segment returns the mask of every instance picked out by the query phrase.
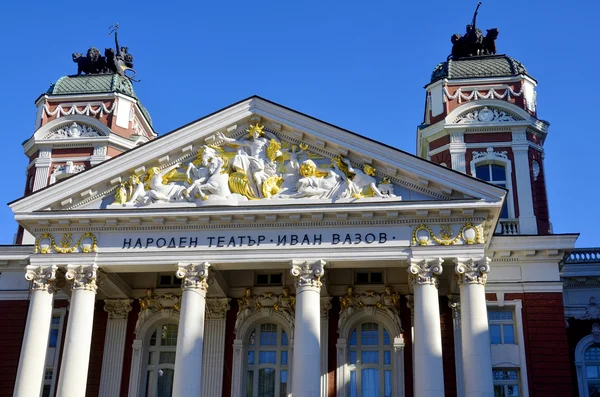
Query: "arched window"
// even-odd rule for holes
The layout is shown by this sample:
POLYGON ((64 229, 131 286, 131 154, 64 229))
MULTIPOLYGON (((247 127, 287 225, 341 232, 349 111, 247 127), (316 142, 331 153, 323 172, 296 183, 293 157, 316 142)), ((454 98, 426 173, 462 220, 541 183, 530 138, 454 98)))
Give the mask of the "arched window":
POLYGON ((250 331, 246 341, 247 347, 245 382, 245 397, 287 397, 291 391, 289 384, 289 378, 290 372, 289 367, 290 359, 289 352, 290 348, 287 334, 280 324, 270 323, 263 323, 257 325, 250 331))
POLYGON ((392 342, 388 331, 378 323, 372 322, 365 322, 357 326, 351 333, 348 343, 348 367, 350 374, 349 397, 391 397, 393 388, 392 363, 392 342))
POLYGON ((146 374, 145 391, 144 396, 159 397, 171 397, 173 385, 178 328, 178 324, 163 324, 154 328, 147 343, 146 374))
MULTIPOLYGON (((506 170, 504 166, 499 164, 487 163, 489 164, 478 165, 476 168, 476 177, 483 180, 504 188, 507 188, 507 181, 506 170)), ((501 212, 501 218, 509 218, 508 211, 507 202, 505 202, 501 212)))
POLYGON ((502 219, 515 218, 515 212, 512 197, 512 164, 508 157, 507 152, 503 151, 499 152, 494 151, 494 148, 490 147, 484 152, 473 152, 473 159, 470 164, 471 168, 471 174, 479 179, 483 180, 503 188, 510 190, 502 209, 500 217, 502 219))
POLYGON ((600 344, 593 344, 585 350, 584 356, 585 364, 585 375, 587 382, 587 388, 589 397, 596 397, 600 396, 600 344))

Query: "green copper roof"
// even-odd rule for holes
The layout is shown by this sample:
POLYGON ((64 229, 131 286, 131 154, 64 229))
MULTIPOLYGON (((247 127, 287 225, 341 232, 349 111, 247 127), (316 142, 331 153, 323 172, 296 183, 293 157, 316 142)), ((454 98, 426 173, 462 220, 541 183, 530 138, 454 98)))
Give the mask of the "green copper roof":
POLYGON ((493 56, 482 56, 466 58, 461 58, 456 60, 450 59, 445 62, 440 63, 434 70, 431 77, 431 82, 444 78, 451 79, 479 78, 484 77, 494 77, 515 76, 528 73, 523 64, 516 60, 505 55, 495 55, 493 56))
POLYGON ((137 99, 131 82, 128 78, 115 74, 101 74, 97 75, 65 76, 61 78, 48 89, 47 94, 54 95, 79 94, 116 92, 130 96, 137 99))
MULTIPOLYGON (((105 93, 110 93, 114 92, 119 93, 138 99, 133 89, 132 82, 128 78, 115 74, 99 74, 95 75, 82 75, 66 76, 62 77, 57 81, 51 85, 45 94, 52 95, 86 94, 105 93)), ((138 101, 138 105, 148 122, 152 127, 152 121, 148 112, 144 106, 138 101)))

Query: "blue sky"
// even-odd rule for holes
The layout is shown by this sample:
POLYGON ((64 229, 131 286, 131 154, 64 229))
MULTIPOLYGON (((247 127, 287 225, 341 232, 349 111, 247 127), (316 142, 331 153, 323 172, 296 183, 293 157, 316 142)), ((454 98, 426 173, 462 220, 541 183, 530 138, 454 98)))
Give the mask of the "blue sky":
MULTIPOLYGON (((1 68, 3 94, 0 100, 3 142, 0 149, 6 170, 0 195, 1 204, 21 197, 24 188, 26 159, 20 144, 34 133, 35 99, 61 76, 77 72, 70 53, 86 51, 91 45, 103 49, 114 43, 107 35, 110 24, 120 23, 120 43, 130 48, 140 80, 134 88, 151 115, 160 135, 241 99, 255 94, 415 154, 416 125, 422 122, 426 84, 434 67, 446 58, 451 48, 450 35, 462 31, 471 18, 477 1, 301 1, 252 1, 88 2, 38 1, 5 3, 0 16, 0 33, 5 42, 1 68)), ((578 247, 600 246, 598 233, 600 187, 597 161, 600 133, 595 117, 598 112, 596 80, 599 60, 596 29, 600 3, 591 1, 561 2, 559 7, 547 1, 487 0, 480 9, 477 25, 483 28, 499 27, 498 51, 519 59, 538 82, 538 114, 552 124, 546 143, 545 167, 554 233, 581 232, 578 247)), ((0 243, 11 244, 16 227, 9 207, 0 205, 0 243)))

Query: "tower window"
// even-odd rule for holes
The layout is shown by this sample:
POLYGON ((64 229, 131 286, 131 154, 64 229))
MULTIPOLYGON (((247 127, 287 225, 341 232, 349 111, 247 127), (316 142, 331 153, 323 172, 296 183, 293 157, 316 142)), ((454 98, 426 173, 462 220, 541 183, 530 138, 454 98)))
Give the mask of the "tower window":
MULTIPOLYGON (((476 177, 482 180, 486 181, 503 188, 507 188, 507 183, 506 170, 505 166, 491 163, 489 164, 478 165, 476 168, 476 177)), ((509 218, 508 211, 507 203, 505 200, 501 213, 501 218, 509 218)))
POLYGON ((383 279, 383 272, 356 272, 356 283, 359 284, 381 284, 384 282, 383 279))

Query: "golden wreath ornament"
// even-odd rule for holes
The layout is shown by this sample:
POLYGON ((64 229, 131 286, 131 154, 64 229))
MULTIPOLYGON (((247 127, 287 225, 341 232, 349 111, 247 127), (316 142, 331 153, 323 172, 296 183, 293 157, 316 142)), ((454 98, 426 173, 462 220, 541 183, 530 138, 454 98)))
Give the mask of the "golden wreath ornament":
POLYGON ((92 232, 85 232, 77 241, 73 246, 73 242, 72 233, 64 233, 58 245, 52 233, 44 232, 35 240, 34 253, 47 254, 54 252, 62 254, 67 254, 77 252, 88 253, 97 252, 97 238, 92 232))
POLYGON ((430 227, 424 224, 422 224, 415 228, 412 233, 412 244, 414 245, 425 246, 430 245, 432 240, 437 244, 447 246, 457 244, 462 240, 466 245, 483 244, 484 240, 481 232, 480 227, 474 225, 470 222, 466 222, 459 230, 455 237, 450 224, 442 224, 438 237, 430 227))

